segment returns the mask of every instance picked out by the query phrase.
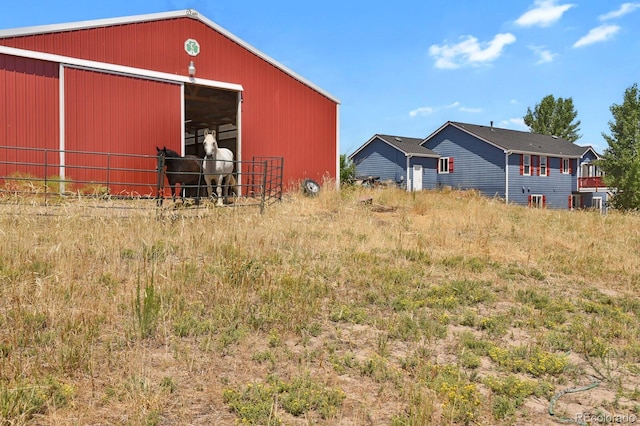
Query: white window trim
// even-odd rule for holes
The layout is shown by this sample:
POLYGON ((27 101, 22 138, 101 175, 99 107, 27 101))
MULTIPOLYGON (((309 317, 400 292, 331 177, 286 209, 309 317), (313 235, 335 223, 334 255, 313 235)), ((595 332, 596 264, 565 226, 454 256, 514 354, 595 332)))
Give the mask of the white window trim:
POLYGON ((438 173, 441 174, 446 174, 450 173, 449 168, 449 157, 441 157, 439 158, 438 169, 438 173), (443 164, 445 169, 447 170, 443 170, 443 164))
POLYGON ((531 155, 525 154, 523 154, 523 175, 526 176, 531 176, 531 155), (527 169, 528 167, 528 171, 527 173, 527 169), (528 163, 527 161, 528 158, 528 163))
POLYGON ((562 174, 570 174, 570 159, 568 158, 563 158, 561 159, 562 163, 562 174), (565 165, 567 166, 565 169, 565 165))
POLYGON ((592 200, 592 208, 596 208, 601 211, 603 207, 603 197, 593 197, 592 200))
POLYGON ((548 176, 548 160, 547 156, 540 156, 539 158, 539 162, 540 176, 548 176), (542 161, 544 158, 544 174, 543 171, 543 166, 542 161))
POLYGON ((531 194, 531 208, 543 208, 544 201, 544 196, 541 194, 531 194), (538 204, 533 200, 539 200, 538 204))

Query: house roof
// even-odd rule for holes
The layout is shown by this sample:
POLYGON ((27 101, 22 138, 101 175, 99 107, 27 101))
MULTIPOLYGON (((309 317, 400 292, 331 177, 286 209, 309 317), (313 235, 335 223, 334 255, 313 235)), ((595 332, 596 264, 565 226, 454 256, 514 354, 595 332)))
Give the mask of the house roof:
POLYGON ((46 25, 0 30, 0 38, 33 35, 76 30, 121 25, 152 21, 165 20, 186 17, 199 21, 243 47, 287 74, 338 104, 341 103, 339 99, 319 87, 287 67, 207 18, 194 9, 188 9, 169 12, 155 13, 115 18, 91 20, 59 24, 46 25))
MULTIPOLYGON (((561 138, 555 136, 539 134, 530 132, 505 129, 492 126, 486 126, 450 121, 433 134, 435 134, 449 124, 461 130, 479 138, 486 142, 498 147, 506 151, 521 153, 539 154, 560 157, 581 157, 590 147, 580 146, 561 138)), ((431 137, 430 135, 425 141, 431 137)))
POLYGON ((375 135, 348 157, 351 159, 359 152, 376 139, 378 139, 397 149, 407 156, 426 157, 432 157, 437 158, 441 156, 430 149, 420 146, 424 139, 399 136, 376 134, 375 135))

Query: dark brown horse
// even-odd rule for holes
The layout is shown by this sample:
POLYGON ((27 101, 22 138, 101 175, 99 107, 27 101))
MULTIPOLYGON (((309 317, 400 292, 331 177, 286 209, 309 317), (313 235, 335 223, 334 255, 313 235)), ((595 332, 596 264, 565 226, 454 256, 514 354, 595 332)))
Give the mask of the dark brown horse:
POLYGON ((173 200, 175 201, 176 188, 176 184, 180 184, 181 191, 184 197, 195 198, 197 204, 205 189, 201 165, 202 161, 197 156, 189 155, 182 157, 175 151, 164 147, 161 149, 156 147, 159 156, 164 156, 165 174, 169 183, 173 200))

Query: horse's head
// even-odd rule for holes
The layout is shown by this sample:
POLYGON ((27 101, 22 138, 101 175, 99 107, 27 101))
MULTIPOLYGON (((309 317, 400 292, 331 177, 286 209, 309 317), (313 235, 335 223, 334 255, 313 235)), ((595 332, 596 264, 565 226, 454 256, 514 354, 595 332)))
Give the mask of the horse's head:
POLYGON ((161 149, 158 147, 156 147, 158 155, 162 155, 166 157, 167 158, 180 158, 180 154, 173 150, 169 149, 166 146, 161 149))
POLYGON ((215 155, 217 148, 218 150, 218 145, 215 136, 215 131, 210 132, 212 133, 207 133, 203 141, 203 144, 206 158, 211 158, 215 155))

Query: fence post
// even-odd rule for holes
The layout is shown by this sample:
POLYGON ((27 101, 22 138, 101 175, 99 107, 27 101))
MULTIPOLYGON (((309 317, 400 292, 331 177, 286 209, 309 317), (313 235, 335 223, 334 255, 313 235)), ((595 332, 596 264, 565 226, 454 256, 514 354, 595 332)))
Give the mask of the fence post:
POLYGON ((163 172, 165 164, 165 156, 161 154, 158 155, 157 172, 157 205, 158 207, 162 206, 164 197, 163 191, 164 189, 164 177, 163 172))
POLYGON ((48 204, 48 182, 47 178, 48 164, 48 159, 47 161, 48 155, 48 149, 45 149, 44 154, 45 159, 44 160, 44 184, 45 202, 45 206, 49 205, 48 204))
POLYGON ((261 214, 264 213, 265 197, 266 190, 267 168, 267 163, 266 159, 263 163, 262 184, 260 211, 261 214))
POLYGON ((110 194, 110 179, 111 159, 111 153, 108 153, 107 156, 107 180, 106 184, 107 188, 107 195, 110 194))
POLYGON ((284 161, 284 157, 280 157, 279 181, 279 185, 278 200, 280 201, 282 200, 283 190, 283 177, 284 161))
POLYGON ((251 180, 252 181, 248 182, 250 186, 249 185, 250 190, 248 192, 252 195, 250 196, 255 196, 255 176, 256 168, 255 164, 256 159, 254 155, 252 158, 251 164, 251 168, 250 172, 251 180))

